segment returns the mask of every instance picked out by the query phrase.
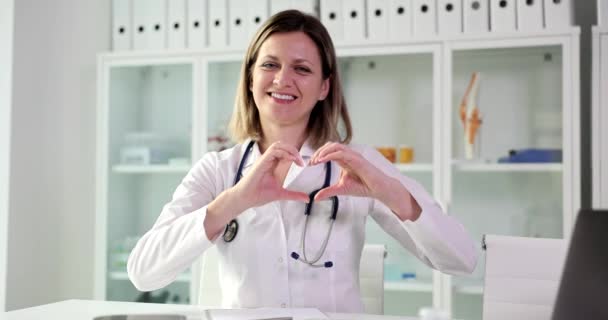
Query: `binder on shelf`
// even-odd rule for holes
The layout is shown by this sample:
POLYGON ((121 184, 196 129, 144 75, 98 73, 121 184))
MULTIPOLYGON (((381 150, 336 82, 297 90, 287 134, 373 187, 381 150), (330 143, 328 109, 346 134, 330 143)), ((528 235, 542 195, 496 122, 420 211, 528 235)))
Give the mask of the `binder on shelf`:
POLYGON ((246 18, 248 16, 247 7, 247 0, 228 0, 228 20, 228 42, 231 47, 239 48, 243 48, 247 46, 248 36, 249 33, 247 29, 246 18))
POLYGON ((262 24, 268 19, 270 10, 268 0, 249 0, 248 3, 247 29, 248 34, 247 39, 247 43, 250 42, 253 37, 262 24))
POLYGON ((226 47, 228 44, 228 34, 227 19, 228 15, 227 11, 227 7, 224 0, 208 0, 209 5, 208 9, 209 19, 208 29, 209 35, 209 47, 217 48, 218 47, 226 47))
MULTIPOLYGON (((384 40, 389 38, 389 0, 368 0, 366 12, 367 19, 368 33, 367 37, 371 40, 384 40)), ((345 36, 352 31, 349 28, 344 29, 349 31, 345 33, 345 36)))
POLYGON ((126 51, 131 50, 132 46, 132 14, 131 16, 132 8, 132 4, 131 0, 112 0, 112 47, 114 51, 126 51))
POLYGON ((345 32, 344 37, 345 41, 350 42, 360 42, 365 40, 366 36, 366 27, 365 0, 348 0, 343 3, 343 11, 342 15, 344 18, 344 30, 348 30, 348 32, 345 32))
POLYGON ((344 39, 344 26, 342 14, 342 1, 350 1, 348 0, 321 0, 320 5, 320 11, 321 21, 328 31, 334 42, 342 42, 344 39))
POLYGON ((144 50, 149 48, 149 43, 148 34, 149 32, 147 22, 147 0, 133 0, 132 8, 133 10, 132 16, 133 18, 133 49, 138 50, 144 50))
POLYGON ((207 15, 207 0, 188 0, 187 5, 187 47, 193 49, 200 49, 207 46, 207 28, 208 22, 207 15))
POLYGON ((412 4, 412 0, 390 0, 389 7, 389 38, 392 40, 401 40, 406 39, 411 37, 412 33, 413 13, 412 4))
POLYGON ((542 29, 544 25, 543 18, 542 0, 517 0, 517 29, 520 31, 537 31, 542 29))
POLYGON ((147 0, 147 15, 148 27, 149 49, 157 50, 158 49, 165 49, 167 46, 167 0, 147 0))
POLYGON ((292 0, 270 0, 270 15, 273 15, 281 11, 287 10, 292 8, 292 0))
POLYGON ((573 4, 571 0, 544 0, 544 14, 545 28, 547 29, 556 30, 565 29, 573 25, 573 4))
MULTIPOLYGON (((316 0, 291 0, 291 7, 294 9, 313 15, 318 17, 319 15, 318 1, 316 0)), ((352 0, 347 0, 347 2, 354 1, 352 0)))
POLYGON ((489 31, 489 13, 490 13, 488 0, 464 0, 463 7, 463 25, 465 33, 481 33, 489 31))
POLYGON ((438 24, 438 33, 445 35, 452 35, 461 34, 463 30, 462 22, 463 16, 462 0, 438 0, 437 4, 438 24))
POLYGON ((490 30, 494 32, 501 32, 516 31, 516 7, 515 0, 490 0, 490 30))
POLYGON ((168 28, 167 33, 168 33, 167 40, 167 47, 171 49, 182 49, 186 47, 186 0, 169 0, 167 3, 167 24, 168 28))
POLYGON ((435 35, 437 32, 437 23, 436 21, 437 17, 436 4, 434 0, 414 0, 413 5, 413 32, 415 36, 435 35))
POLYGON ((597 22, 601 29, 608 29, 608 0, 597 0, 597 14, 598 12, 597 22))

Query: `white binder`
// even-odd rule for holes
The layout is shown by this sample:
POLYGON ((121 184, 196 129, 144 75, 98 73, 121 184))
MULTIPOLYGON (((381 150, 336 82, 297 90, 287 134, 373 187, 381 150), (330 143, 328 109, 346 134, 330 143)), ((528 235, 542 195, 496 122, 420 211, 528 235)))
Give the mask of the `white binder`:
POLYGON ((463 5, 463 28, 465 33, 480 33, 489 31, 489 4, 488 0, 464 0, 463 5))
POLYGON ((269 0, 249 0, 248 3, 247 31, 248 32, 247 41, 249 43, 257 31, 261 26, 269 17, 269 0))
POLYGON ((114 51, 124 51, 131 50, 132 46, 132 33, 131 0, 112 0, 112 46, 114 51))
POLYGON ((517 29, 520 31, 537 31, 543 29, 544 24, 543 21, 543 15, 542 0, 517 0, 517 29))
POLYGON ((209 47, 217 48, 220 47, 226 47, 228 44, 227 9, 226 2, 225 0, 209 0, 209 6, 208 10, 209 16, 208 26, 209 36, 209 47))
POLYGON ((608 29, 608 0, 597 0, 597 11, 598 15, 597 19, 598 25, 599 26, 604 30, 608 29))
POLYGON ((420 36, 435 35, 437 32, 437 21, 436 4, 434 0, 414 0, 413 5, 413 32, 416 37, 420 36))
POLYGON ((392 40, 401 40, 406 39, 411 37, 412 33, 413 13, 412 4, 412 0, 390 0, 389 7, 389 38, 392 40))
MULTIPOLYGON (((368 36, 369 40, 384 40, 389 38, 389 10, 390 6, 389 0, 368 0, 367 5, 367 14, 368 36)), ((352 32, 348 29, 346 29, 348 33, 352 32)))
POLYGON ((149 29, 147 18, 148 13, 147 12, 148 8, 146 0, 133 0, 132 8, 133 10, 133 49, 138 50, 144 50, 149 49, 150 45, 148 44, 149 40, 148 34, 150 30, 149 29))
POLYGON ((167 24, 168 28, 167 33, 168 33, 167 42, 167 47, 171 49, 182 49, 186 47, 186 0, 167 0, 167 9, 168 15, 167 24))
POLYGON ((228 41, 230 46, 236 48, 243 48, 247 46, 248 34, 246 19, 248 15, 247 4, 247 0, 227 0, 228 9, 228 41))
POLYGON ((461 34, 463 30, 462 22, 463 16, 462 0, 438 0, 437 4, 438 24, 438 33, 445 35, 452 35, 461 34))
POLYGON ((147 18, 149 31, 148 35, 149 41, 148 40, 149 49, 157 50, 160 49, 165 49, 167 46, 167 4, 166 0, 147 0, 148 12, 147 18))
POLYGON ((349 1, 347 0, 320 0, 320 11, 321 21, 324 25, 330 34, 334 43, 338 42, 342 42, 344 39, 344 26, 342 14, 342 1, 349 1))
POLYGON ((573 20, 573 4, 571 0, 561 0, 557 1, 553 0, 544 0, 544 6, 545 28, 547 29, 556 30, 565 29, 572 26, 573 20))
POLYGON ((207 0, 188 0, 187 7, 187 47, 193 49, 200 49, 206 47, 207 43, 207 0))
POLYGON ((344 18, 344 30, 349 31, 344 33, 344 37, 345 41, 350 42, 360 42, 365 40, 366 36, 365 31, 366 21, 365 0, 348 0, 343 2, 343 11, 342 15, 344 18))
POLYGON ((494 32, 501 32, 516 31, 516 0, 490 0, 490 30, 494 32))
POLYGON ((270 15, 273 15, 281 11, 287 10, 292 8, 292 0, 270 0, 270 15))
MULTIPOLYGON (((291 8, 310 14, 318 17, 319 7, 318 9, 317 1, 315 0, 291 0, 291 8)), ((355 1, 353 0, 346 0, 346 2, 355 1)))

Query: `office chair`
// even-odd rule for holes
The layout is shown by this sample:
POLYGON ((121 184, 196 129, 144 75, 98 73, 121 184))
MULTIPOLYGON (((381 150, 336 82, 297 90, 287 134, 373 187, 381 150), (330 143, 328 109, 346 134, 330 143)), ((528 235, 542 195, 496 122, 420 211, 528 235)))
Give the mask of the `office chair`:
MULTIPOLYGON (((384 245, 376 245, 366 244, 363 249, 360 264, 360 290, 366 313, 379 314, 383 314, 384 304, 384 259, 386 255, 386 250, 384 245)), ((198 305, 210 307, 221 307, 221 300, 219 278, 218 255, 217 248, 214 246, 205 251, 203 260, 201 270, 198 300, 198 305)))
POLYGON ((486 252, 486 264, 483 300, 483 320, 550 320, 553 307, 556 298, 567 249, 567 242, 562 239, 532 238, 491 235, 484 235, 483 247, 486 252))
POLYGON ((365 309, 365 312, 369 314, 384 314, 384 260, 387 254, 385 245, 369 244, 365 244, 363 250, 360 262, 360 269, 359 273, 360 289, 361 295, 365 309))

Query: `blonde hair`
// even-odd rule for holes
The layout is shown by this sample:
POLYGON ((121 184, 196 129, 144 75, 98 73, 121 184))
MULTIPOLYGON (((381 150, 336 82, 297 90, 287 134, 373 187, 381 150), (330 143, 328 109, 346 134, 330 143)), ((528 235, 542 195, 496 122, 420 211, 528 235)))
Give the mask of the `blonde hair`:
POLYGON ((330 36, 326 29, 316 17, 294 10, 286 10, 278 13, 269 18, 258 31, 249 46, 242 64, 232 117, 229 126, 230 134, 235 141, 242 142, 249 138, 260 141, 263 137, 263 133, 259 115, 250 87, 252 79, 252 71, 262 44, 272 35, 276 33, 303 32, 311 38, 317 47, 321 58, 323 79, 329 79, 329 92, 325 99, 317 102, 310 115, 307 130, 311 145, 316 149, 329 140, 344 143, 349 143, 352 137, 352 126, 343 94, 341 83, 337 67, 337 61, 334 47, 330 36), (340 134, 340 130, 344 130, 344 138, 340 134))

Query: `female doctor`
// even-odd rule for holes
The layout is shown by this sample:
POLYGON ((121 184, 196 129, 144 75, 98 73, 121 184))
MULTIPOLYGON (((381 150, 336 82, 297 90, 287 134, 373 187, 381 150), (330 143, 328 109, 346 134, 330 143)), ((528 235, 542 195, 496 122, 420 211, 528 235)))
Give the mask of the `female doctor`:
POLYGON ((140 239, 128 258, 128 274, 135 287, 143 291, 154 290, 168 285, 210 247, 216 245, 218 252, 223 306, 235 308, 252 307, 314 307, 327 312, 364 312, 359 289, 359 263, 365 239, 365 224, 369 216, 414 255, 428 266, 449 274, 464 274, 473 272, 477 257, 473 243, 462 226, 452 217, 443 213, 436 201, 415 181, 403 175, 376 150, 367 146, 350 144, 352 130, 341 86, 333 44, 327 31, 317 18, 291 9, 272 16, 257 33, 248 49, 243 63, 231 126, 233 137, 241 143, 228 150, 207 153, 187 174, 151 229, 140 239))

